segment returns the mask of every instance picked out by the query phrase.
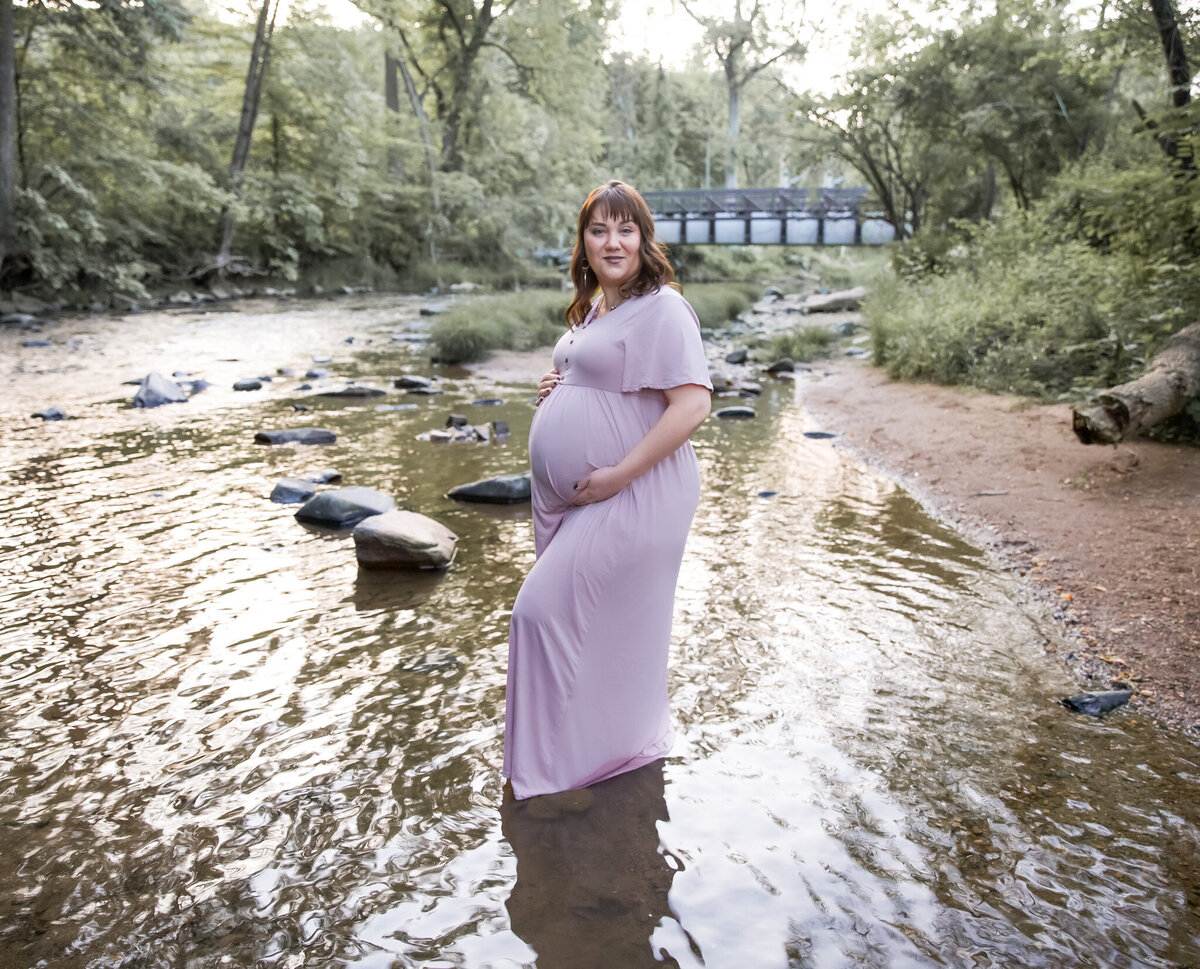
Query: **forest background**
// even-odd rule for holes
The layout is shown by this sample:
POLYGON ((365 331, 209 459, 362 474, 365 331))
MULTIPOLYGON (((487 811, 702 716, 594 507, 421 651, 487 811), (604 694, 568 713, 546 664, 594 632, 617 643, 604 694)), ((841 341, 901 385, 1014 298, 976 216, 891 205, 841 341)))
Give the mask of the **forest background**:
MULTIPOLYGON (((0 296, 33 296, 65 306, 124 309, 182 286, 291 281, 309 288, 349 284, 421 291, 463 279, 499 288, 560 283, 560 274, 533 259, 540 247, 569 246, 579 200, 602 179, 619 176, 645 190, 712 186, 861 185, 904 234, 867 307, 877 359, 896 376, 966 383, 1041 397, 1079 397, 1136 375, 1164 340, 1200 316, 1200 180, 1196 176, 1197 111, 1188 52, 1196 49, 1198 10, 1169 0, 899 2, 841 14, 857 26, 846 71, 815 86, 800 67, 826 41, 802 5, 768 0, 679 0, 701 30, 691 61, 679 65, 620 49, 617 2, 590 0, 357 0, 362 22, 339 26, 321 8, 273 0, 242 8, 185 0, 0 0, 0 296)), ((806 258, 803 250, 696 249, 674 253, 681 278, 767 278, 806 258)))

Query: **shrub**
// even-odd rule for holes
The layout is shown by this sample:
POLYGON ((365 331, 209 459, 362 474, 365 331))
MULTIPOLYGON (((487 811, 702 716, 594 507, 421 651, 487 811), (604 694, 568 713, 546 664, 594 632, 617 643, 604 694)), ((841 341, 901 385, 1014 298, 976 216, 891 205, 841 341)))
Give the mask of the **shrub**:
POLYGON ((828 327, 809 325, 773 335, 768 342, 764 352, 772 360, 788 357, 797 362, 806 362, 830 356, 830 349, 837 339, 837 335, 828 327))

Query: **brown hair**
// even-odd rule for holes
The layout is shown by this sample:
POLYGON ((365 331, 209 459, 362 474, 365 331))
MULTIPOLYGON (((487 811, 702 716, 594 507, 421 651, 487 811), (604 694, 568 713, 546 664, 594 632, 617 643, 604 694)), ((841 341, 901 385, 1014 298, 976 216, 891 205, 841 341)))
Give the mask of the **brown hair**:
POLYGON ((653 218, 643 197, 632 187, 618 180, 611 180, 593 191, 585 201, 579 213, 576 238, 569 270, 576 295, 565 312, 567 326, 572 327, 583 322, 592 306, 599 283, 594 271, 586 265, 584 231, 597 215, 635 223, 641 235, 640 249, 641 265, 636 276, 620 288, 620 296, 625 299, 655 291, 662 286, 673 283, 674 273, 663 246, 655 239, 653 218))

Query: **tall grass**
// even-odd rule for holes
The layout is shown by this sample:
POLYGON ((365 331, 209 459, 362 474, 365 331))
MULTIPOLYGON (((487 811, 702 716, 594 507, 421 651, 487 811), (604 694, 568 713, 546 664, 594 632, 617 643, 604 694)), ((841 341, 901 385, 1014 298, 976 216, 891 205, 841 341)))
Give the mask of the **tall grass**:
MULTIPOLYGON (((553 345, 565 330, 564 312, 570 300, 569 294, 561 290, 528 290, 519 293, 485 296, 456 305, 435 320, 431 334, 437 360, 447 363, 460 363, 481 360, 494 350, 529 350, 553 345)), ((747 310, 760 295, 760 286, 744 283, 694 284, 686 287, 685 296, 696 311, 703 327, 717 328, 747 310)))
POLYGON ((756 357, 777 360, 785 357, 797 362, 808 362, 830 356, 831 349, 838 340, 838 336, 829 326, 809 325, 792 330, 773 334, 762 350, 756 353, 756 357))

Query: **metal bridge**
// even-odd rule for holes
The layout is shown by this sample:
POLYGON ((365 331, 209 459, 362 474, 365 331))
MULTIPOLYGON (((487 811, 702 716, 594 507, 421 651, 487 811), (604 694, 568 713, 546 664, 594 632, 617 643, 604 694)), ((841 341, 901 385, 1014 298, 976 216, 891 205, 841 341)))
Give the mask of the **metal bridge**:
POLYGON ((814 245, 878 245, 895 240, 895 228, 878 213, 862 209, 867 188, 825 189, 782 188, 750 189, 651 191, 642 193, 654 217, 656 237, 665 244, 704 244, 727 245, 751 244, 814 245))

